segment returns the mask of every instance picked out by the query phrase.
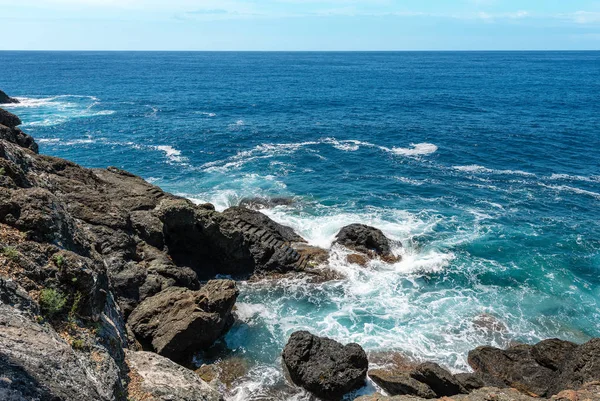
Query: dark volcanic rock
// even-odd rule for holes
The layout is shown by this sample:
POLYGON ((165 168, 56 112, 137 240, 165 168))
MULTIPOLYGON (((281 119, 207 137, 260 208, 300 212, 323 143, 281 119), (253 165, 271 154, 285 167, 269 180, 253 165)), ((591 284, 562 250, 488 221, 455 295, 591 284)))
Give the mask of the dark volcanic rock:
POLYGON ((558 370, 565 361, 570 358, 572 354, 578 346, 574 343, 557 339, 548 339, 535 344, 532 349, 531 353, 535 360, 541 365, 554 370, 558 370))
POLYGON ((259 197, 255 197, 251 198, 245 198, 240 201, 239 206, 245 208, 258 210, 262 209, 273 208, 279 206, 286 206, 293 205, 295 202, 294 198, 286 197, 263 198, 259 197))
POLYGON ((22 122, 19 117, 5 110, 0 108, 0 125, 2 125, 9 128, 14 128, 21 124, 22 122))
POLYGON ((234 282, 230 280, 214 280, 209 282, 198 291, 192 291, 184 288, 174 287, 169 287, 156 295, 145 300, 131 313, 127 322, 142 344, 149 344, 153 350, 160 354, 176 361, 184 361, 191 358, 194 352, 211 345, 225 330, 229 321, 231 312, 238 293, 234 282))
POLYGON ((300 331, 292 334, 283 351, 283 360, 293 382, 322 398, 334 400, 340 399, 344 394, 360 387, 364 384, 368 367, 367 357, 363 349, 357 344, 343 345, 331 339, 315 336, 305 331, 300 331))
POLYGON ((19 103, 20 102, 16 99, 9 97, 6 93, 1 90, 0 91, 0 104, 1 104, 19 103))
MULTIPOLYGON (((550 387, 549 394, 556 394, 564 390, 577 390, 584 384, 590 382, 600 382, 600 338, 595 338, 578 347, 567 354, 563 354, 565 358, 560 366, 560 373, 550 387)), ((563 352, 569 345, 562 344, 559 352, 563 352)))
POLYGON ((549 395, 549 390, 556 379, 557 375, 555 371, 538 364, 532 354, 532 346, 528 345, 518 345, 504 350, 486 346, 477 348, 468 353, 468 361, 472 368, 477 372, 495 377, 501 380, 507 385, 538 396, 544 396, 549 395))
POLYGON ((428 385, 438 397, 449 396, 455 395, 461 393, 466 393, 466 391, 452 374, 437 364, 431 362, 427 362, 419 365, 410 373, 413 378, 428 385))
POLYGON ((391 241, 384 235, 382 231, 376 228, 360 224, 352 224, 341 229, 336 238, 335 243, 342 245, 352 250, 371 256, 377 256, 389 262, 395 262, 400 259, 391 252, 391 241))

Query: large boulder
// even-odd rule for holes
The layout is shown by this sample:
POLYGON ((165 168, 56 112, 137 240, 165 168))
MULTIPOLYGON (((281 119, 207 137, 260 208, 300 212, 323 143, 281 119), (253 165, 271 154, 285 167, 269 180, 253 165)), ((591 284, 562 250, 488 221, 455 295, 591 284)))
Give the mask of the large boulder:
POLYGON ((20 103, 18 100, 10 97, 4 92, 1 89, 0 91, 0 104, 13 104, 20 103))
MULTIPOLYGON (((38 154, 38 146, 34 139, 30 136, 26 134, 18 128, 15 127, 11 128, 0 124, 0 138, 16 144, 24 148, 26 148, 38 154)), ((0 108, 0 114, 3 112, 0 108)))
POLYGON ((0 108, 0 125, 2 125, 9 128, 14 128, 22 124, 22 122, 19 117, 5 110, 0 108))
POLYGON ((391 245, 391 241, 384 235, 382 231, 376 228, 361 224, 352 224, 342 228, 336 237, 334 242, 354 251, 373 257, 379 257, 388 262, 395 262, 400 259, 392 253, 391 245))
POLYGON ((224 332, 228 328, 231 321, 231 312, 238 294, 235 284, 232 280, 214 280, 209 282, 198 291, 193 291, 186 288, 176 287, 170 287, 140 303, 129 316, 128 323, 140 342, 156 352, 177 362, 184 362, 190 360, 194 352, 212 345, 224 332))
POLYGON ((222 401, 221 397, 217 391, 211 387, 192 371, 181 366, 164 357, 153 353, 141 351, 127 351, 126 360, 130 370, 129 377, 128 400, 137 401, 222 401))
POLYGON ((364 385, 368 366, 367 356, 363 349, 357 344, 343 345, 329 338, 315 336, 305 331, 300 331, 292 334, 283 351, 283 361, 293 382, 318 396, 327 400, 337 400, 341 398, 347 393, 364 385))

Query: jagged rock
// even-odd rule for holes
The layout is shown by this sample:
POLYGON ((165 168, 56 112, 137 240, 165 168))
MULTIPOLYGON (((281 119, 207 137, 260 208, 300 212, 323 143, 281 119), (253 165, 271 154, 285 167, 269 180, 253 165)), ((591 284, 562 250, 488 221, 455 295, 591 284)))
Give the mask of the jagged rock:
MULTIPOLYGON (((521 401, 534 401, 540 399, 525 395, 514 389, 508 389, 490 388, 486 387, 486 388, 479 389, 467 395, 458 395, 450 397, 445 397, 438 399, 441 401, 521 401)), ((426 399, 420 397, 404 395, 390 397, 377 394, 375 395, 359 397, 354 401, 423 401, 426 399)))
POLYGON ((390 263, 396 262, 400 259, 392 253, 390 240, 384 235, 382 231, 376 228, 361 224, 351 224, 351 225, 343 227, 337 235, 334 243, 339 244, 347 248, 372 257, 376 256, 390 263))
POLYGON ((22 122, 19 117, 1 108, 0 109, 0 125, 4 126, 10 129, 17 127, 17 126, 22 124, 22 122))
POLYGON ((387 392, 392 395, 412 395, 424 398, 431 398, 447 396, 452 396, 461 393, 468 392, 452 374, 435 363, 429 362, 425 362, 415 366, 405 365, 398 369, 380 369, 369 371, 369 377, 387 392))
POLYGON ((185 288, 175 287, 169 287, 156 295, 145 300, 136 307, 129 317, 128 323, 135 334, 142 344, 149 344, 154 351, 175 361, 184 361, 190 359, 195 351, 211 345, 221 335, 227 327, 232 309, 238 294, 234 281, 229 280, 214 280, 209 282, 198 291, 192 291, 185 288))
POLYGON ((0 377, 0 395, 7 394, 14 398, 69 401, 73 400, 124 401, 124 391, 121 385, 120 371, 114 360, 98 348, 95 361, 88 357, 84 353, 75 351, 48 325, 39 325, 32 316, 5 304, 0 304, 0 377))
POLYGON ((195 371, 202 379, 209 383, 215 382, 217 383, 221 383, 229 388, 236 380, 243 377, 248 373, 250 366, 250 362, 246 359, 235 357, 229 357, 231 358, 220 359, 214 363, 203 365, 195 371))
MULTIPOLYGON (((24 148, 29 149, 37 154, 39 149, 37 144, 32 137, 26 134, 18 128, 5 126, 5 125, 0 123, 0 138, 16 144, 24 148)), ((0 118, 2 118, 2 109, 0 109, 0 118)), ((16 123, 16 120, 11 122, 16 123)))
POLYGON ((192 371, 181 366, 159 355, 148 352, 138 351, 128 351, 126 355, 127 363, 130 369, 128 395, 128 399, 132 401, 222 401, 221 397, 217 391, 211 387, 192 371))
POLYGON ((600 338, 595 338, 565 354, 565 348, 569 348, 569 345, 564 344, 558 349, 558 353, 564 355, 563 363, 560 366, 559 375, 553 382, 550 387, 549 394, 556 394, 564 390, 577 390, 584 384, 588 382, 596 382, 600 381, 600 338))
POLYGON ((13 280, 0 276, 0 303, 10 306, 23 311, 28 311, 35 315, 39 314, 39 307, 26 291, 13 280))
POLYGON ((392 395, 410 395, 428 399, 435 398, 436 396, 435 392, 427 385, 411 377, 409 373, 403 372, 399 372, 378 369, 369 371, 369 377, 378 385, 388 393, 392 395))
POLYGON ((475 371, 501 379, 508 386, 539 396, 552 395, 548 393, 557 377, 556 372, 538 364, 532 354, 532 346, 528 345, 518 345, 504 350, 486 346, 477 348, 468 353, 468 362, 475 371))
POLYGON ((10 97, 4 92, 1 89, 0 92, 0 104, 9 104, 13 103, 13 104, 17 103, 21 103, 18 100, 10 97))
POLYGON ((531 351, 531 354, 538 363, 543 366, 553 370, 558 370, 565 361, 570 358, 572 354, 578 346, 574 343, 557 339, 546 339, 534 345, 531 351))
POLYGON ((467 392, 456 379, 452 374, 437 364, 432 362, 426 362, 417 366, 410 374, 413 378, 428 385, 438 397, 449 396, 467 392))
POLYGON ((315 336, 305 331, 300 331, 292 334, 283 351, 283 361, 293 382, 320 397, 326 399, 337 400, 347 393, 362 386, 365 380, 368 367, 367 357, 363 349, 357 344, 343 345, 331 339, 315 336))

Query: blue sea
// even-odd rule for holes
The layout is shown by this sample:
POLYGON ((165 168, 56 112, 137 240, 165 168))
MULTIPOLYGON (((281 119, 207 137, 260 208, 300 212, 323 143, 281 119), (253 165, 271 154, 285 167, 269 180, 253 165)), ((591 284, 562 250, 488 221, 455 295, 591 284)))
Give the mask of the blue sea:
MULTIPOLYGON (((331 267, 346 278, 318 285, 299 279, 242 284, 237 308, 238 321, 223 341, 224 355, 250 360, 250 371, 228 391, 228 400, 308 400, 306 393, 286 388, 279 355, 289 335, 300 328, 347 343, 358 342, 372 355, 393 351, 420 360, 437 361, 455 372, 468 371, 467 352, 480 344, 505 347, 514 342, 531 343, 552 336, 581 343, 600 333, 600 52, 468 52, 320 53, 0 52, 0 88, 23 103, 5 107, 23 118, 23 129, 36 138, 43 153, 70 159, 87 167, 117 166, 133 172, 164 189, 197 202, 211 202, 221 211, 247 197, 291 197, 293 204, 264 210, 272 219, 292 227, 311 243, 331 250, 331 267), (352 223, 373 224, 398 243, 395 250, 403 260, 393 265, 373 262, 365 268, 346 263, 346 250, 330 245, 340 227, 352 223)), ((357 393, 367 394, 376 390, 371 384, 357 393)))

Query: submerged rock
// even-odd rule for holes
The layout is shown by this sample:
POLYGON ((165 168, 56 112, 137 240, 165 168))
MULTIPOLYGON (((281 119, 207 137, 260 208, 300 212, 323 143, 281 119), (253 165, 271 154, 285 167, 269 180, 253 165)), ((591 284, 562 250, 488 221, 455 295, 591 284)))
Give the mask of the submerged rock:
POLYGON ((258 210, 262 209, 273 208, 279 206, 289 206, 295 204, 295 199, 290 197, 275 197, 271 198, 255 197, 250 198, 245 198, 240 201, 239 206, 245 208, 258 210))
POLYGON ((343 345, 331 339, 315 336, 305 331, 300 331, 292 334, 283 351, 283 361, 293 382, 318 396, 327 400, 337 400, 341 398, 347 393, 364 385, 368 366, 367 356, 362 348, 357 344, 343 345))
POLYGON ((129 377, 128 400, 135 401, 220 401, 223 399, 217 391, 210 386, 192 371, 181 366, 164 357, 149 352, 137 351, 127 351, 126 360, 130 370, 129 377))
POLYGON ((378 257, 387 262, 392 263, 399 261, 401 259, 392 253, 391 246, 391 241, 385 236, 381 230, 373 227, 361 224, 351 224, 351 225, 343 227, 337 235, 334 242, 354 251, 373 257, 378 257))
POLYGON ((0 104, 13 104, 20 103, 17 99, 9 97, 6 93, 1 90, 0 91, 0 104))
POLYGON ((147 344, 156 352, 175 361, 183 362, 191 359, 194 352, 212 345, 216 339, 222 335, 230 322, 232 309, 238 294, 235 284, 232 280, 214 280, 209 282, 198 291, 194 291, 178 287, 170 287, 157 294, 143 301, 129 316, 128 323, 134 333, 142 344, 147 344))

